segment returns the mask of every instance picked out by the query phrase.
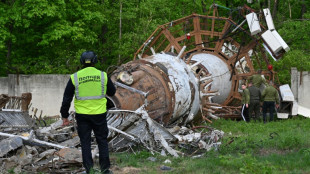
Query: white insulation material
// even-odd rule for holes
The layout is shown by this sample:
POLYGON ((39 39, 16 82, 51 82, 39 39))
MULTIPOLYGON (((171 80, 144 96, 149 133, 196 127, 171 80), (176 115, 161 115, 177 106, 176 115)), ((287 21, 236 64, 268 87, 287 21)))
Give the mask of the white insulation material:
POLYGON ((156 54, 150 59, 144 59, 154 64, 159 63, 164 64, 168 71, 168 76, 171 83, 173 87, 175 93, 174 110, 172 118, 180 117, 186 114, 192 115, 196 115, 198 113, 200 104, 198 85, 197 80, 193 72, 189 69, 187 65, 183 60, 171 55, 167 54, 156 54))

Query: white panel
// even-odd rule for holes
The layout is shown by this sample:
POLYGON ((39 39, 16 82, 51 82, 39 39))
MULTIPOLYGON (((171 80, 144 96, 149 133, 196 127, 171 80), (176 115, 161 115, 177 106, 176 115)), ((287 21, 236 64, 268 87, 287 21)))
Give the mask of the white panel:
POLYGON ((269 8, 265 8, 267 9, 263 9, 264 14, 268 28, 268 29, 272 31, 273 30, 275 29, 273 21, 269 8))
POLYGON ((276 30, 273 30, 272 33, 279 42, 285 51, 288 52, 290 49, 288 45, 286 43, 278 33, 276 30))
POLYGON ((267 30, 261 35, 264 40, 266 43, 271 49, 274 53, 275 53, 279 52, 282 48, 281 44, 279 42, 276 38, 272 33, 270 30, 267 30))
POLYGON ((289 114, 287 113, 277 113, 277 117, 283 119, 287 119, 289 114))
POLYGON ((294 101, 293 104, 291 112, 291 115, 294 116, 298 114, 298 105, 297 101, 294 101))
POLYGON ((281 96, 283 101, 294 101, 294 96, 288 84, 284 84, 286 85, 282 85, 279 87, 280 89, 281 96))
POLYGON ((253 35, 254 35, 262 31, 261 30, 261 29, 259 21, 257 16, 256 13, 253 12, 247 15, 246 16, 247 22, 252 36, 253 35))
POLYGON ((300 105, 298 105, 298 114, 303 116, 306 117, 310 118, 310 108, 305 107, 300 105))

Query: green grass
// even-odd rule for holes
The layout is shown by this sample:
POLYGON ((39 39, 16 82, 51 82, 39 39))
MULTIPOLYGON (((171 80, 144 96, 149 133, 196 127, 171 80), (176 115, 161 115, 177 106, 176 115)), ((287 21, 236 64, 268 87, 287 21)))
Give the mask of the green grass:
POLYGON ((225 132, 222 144, 218 151, 214 151, 206 152, 202 158, 194 159, 187 157, 174 158, 170 156, 164 157, 157 154, 153 155, 149 152, 144 151, 136 152, 136 155, 132 153, 111 153, 112 160, 113 165, 121 168, 126 167, 132 167, 139 168, 141 173, 167 173, 179 174, 183 173, 202 174, 243 173, 267 174, 270 173, 280 174, 287 173, 291 174, 310 173, 310 119, 304 118, 299 116, 286 120, 279 120, 265 124, 261 122, 254 122, 246 123, 242 121, 222 120, 214 121, 210 126, 225 132), (158 168, 163 165, 173 168, 169 171, 162 171, 158 168), (157 157, 157 161, 153 162, 146 159, 151 156, 157 157), (162 163, 167 159, 171 160, 172 164, 166 164, 162 163))

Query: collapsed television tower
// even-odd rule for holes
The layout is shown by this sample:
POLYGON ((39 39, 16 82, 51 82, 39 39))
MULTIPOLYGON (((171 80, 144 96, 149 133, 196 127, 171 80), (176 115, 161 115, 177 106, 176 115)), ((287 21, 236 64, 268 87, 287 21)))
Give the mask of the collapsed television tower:
POLYGON ((169 125, 175 123, 188 123, 196 119, 203 118, 208 120, 207 117, 216 118, 220 117, 229 118, 236 118, 240 117, 239 109, 241 97, 238 91, 240 83, 256 72, 254 66, 264 70, 263 73, 267 79, 274 80, 275 76, 275 72, 270 68, 263 68, 271 66, 265 54, 266 49, 275 59, 279 59, 289 48, 276 41, 276 39, 271 38, 274 32, 285 43, 275 30, 272 22, 272 18, 265 13, 268 29, 260 22, 264 16, 261 14, 257 15, 254 11, 245 5, 239 12, 241 14, 237 20, 241 21, 239 24, 230 17, 219 17, 217 10, 218 6, 214 3, 213 8, 213 16, 193 14, 189 16, 159 26, 138 50, 135 54, 134 60, 123 65, 113 72, 112 79, 118 87, 116 96, 111 99, 116 108, 131 110, 135 110, 146 103, 146 109, 151 118, 165 125, 169 125))

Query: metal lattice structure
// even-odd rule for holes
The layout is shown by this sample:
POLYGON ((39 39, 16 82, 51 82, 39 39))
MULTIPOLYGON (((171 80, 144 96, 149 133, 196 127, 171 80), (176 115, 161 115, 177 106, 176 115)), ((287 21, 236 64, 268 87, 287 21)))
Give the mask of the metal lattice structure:
MULTIPOLYGON (((195 71, 197 79, 206 79, 212 75, 201 62, 192 58, 202 54, 214 56, 226 64, 228 69, 230 90, 226 98, 218 104, 210 101, 209 97, 216 95, 218 91, 211 91, 212 78, 200 84, 200 89, 207 90, 208 95, 205 95, 202 100, 203 111, 207 112, 216 113, 220 116, 225 117, 240 117, 239 109, 241 97, 238 91, 240 83, 255 73, 254 65, 263 69, 264 65, 268 65, 269 62, 264 50, 261 46, 263 42, 259 34, 254 36, 249 33, 247 23, 241 26, 230 17, 218 17, 217 6, 213 7, 213 16, 193 14, 189 16, 167 23, 158 27, 138 50, 135 54, 134 59, 144 59, 157 53, 164 52, 172 52, 178 54, 182 53, 180 57, 184 61, 190 66, 196 66, 195 71), (185 50, 181 50, 185 46, 185 50)), ((270 70, 266 70, 261 72, 268 79, 274 80, 275 71, 270 70)), ((251 9, 246 6, 239 11, 243 15, 251 9)), ((216 67, 220 69, 223 67, 216 67)))

